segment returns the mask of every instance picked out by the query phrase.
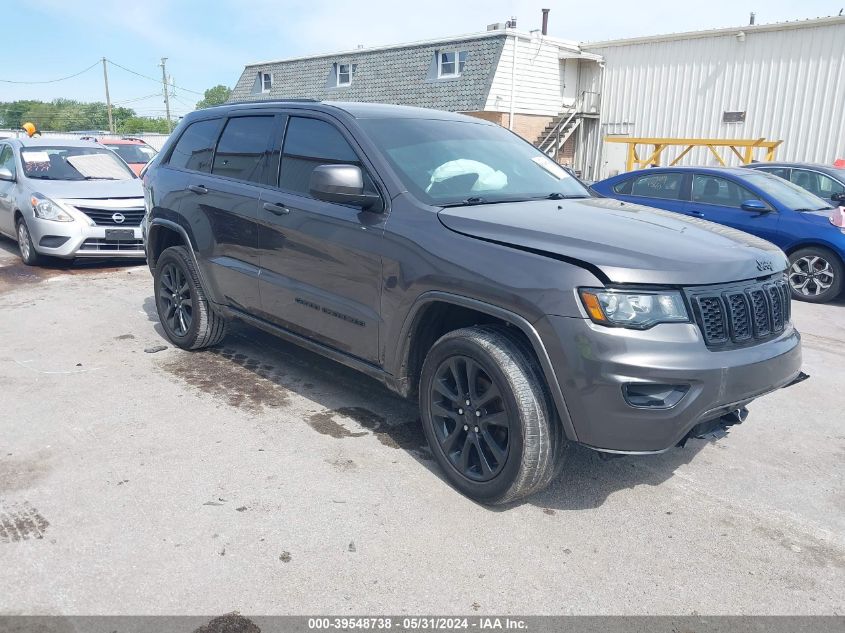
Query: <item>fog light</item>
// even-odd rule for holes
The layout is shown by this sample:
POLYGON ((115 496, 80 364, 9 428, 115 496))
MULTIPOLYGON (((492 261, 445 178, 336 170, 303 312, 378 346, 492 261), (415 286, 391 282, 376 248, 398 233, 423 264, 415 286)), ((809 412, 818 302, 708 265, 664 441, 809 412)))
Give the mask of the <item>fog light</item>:
POLYGON ((689 391, 690 385, 686 384, 674 385, 647 383, 628 383, 623 386, 623 395, 627 403, 632 407, 643 408, 666 409, 675 406, 689 391))

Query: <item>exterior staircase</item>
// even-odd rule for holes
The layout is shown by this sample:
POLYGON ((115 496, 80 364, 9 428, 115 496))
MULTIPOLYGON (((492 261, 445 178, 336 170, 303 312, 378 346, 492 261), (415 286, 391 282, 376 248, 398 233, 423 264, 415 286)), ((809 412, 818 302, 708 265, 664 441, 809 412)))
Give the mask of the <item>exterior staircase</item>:
POLYGON ((540 134, 533 144, 552 159, 557 160, 559 153, 566 142, 583 122, 584 117, 580 116, 578 105, 574 104, 556 115, 540 134))

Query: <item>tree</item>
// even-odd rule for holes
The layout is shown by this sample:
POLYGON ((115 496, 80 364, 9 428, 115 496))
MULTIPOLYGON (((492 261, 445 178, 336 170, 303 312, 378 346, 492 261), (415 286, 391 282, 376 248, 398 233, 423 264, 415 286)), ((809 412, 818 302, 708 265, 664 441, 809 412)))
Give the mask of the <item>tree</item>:
MULTIPOLYGON (((49 103, 31 100, 0 103, 0 128, 19 129, 25 121, 33 122, 39 131, 108 130, 108 116, 106 103, 100 102, 85 103, 69 99, 58 98, 49 103)), ((165 118, 140 117, 130 108, 114 106, 112 112, 116 132, 121 134, 151 132, 167 133, 169 129, 165 118)))
POLYGON ((201 109, 223 104, 228 100, 231 94, 232 90, 225 85, 219 84, 205 91, 203 99, 196 103, 196 109, 201 109))

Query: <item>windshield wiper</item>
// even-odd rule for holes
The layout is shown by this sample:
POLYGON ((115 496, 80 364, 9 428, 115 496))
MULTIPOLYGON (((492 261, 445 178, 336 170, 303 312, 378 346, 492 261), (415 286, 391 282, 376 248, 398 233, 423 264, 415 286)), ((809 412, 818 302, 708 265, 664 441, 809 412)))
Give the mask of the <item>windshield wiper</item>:
POLYGON ((555 192, 549 195, 545 198, 552 200, 575 199, 584 199, 589 198, 592 196, 581 194, 564 194, 559 192, 555 192))
POLYGON ((823 206, 825 207, 815 208, 816 209, 808 208, 804 208, 794 209, 795 212, 809 212, 820 211, 831 210, 835 207, 829 206, 823 206))
POLYGON ((464 206, 471 206, 504 203, 525 201, 523 199, 515 198, 493 199, 489 199, 478 196, 473 196, 458 202, 449 203, 438 205, 444 208, 464 206))

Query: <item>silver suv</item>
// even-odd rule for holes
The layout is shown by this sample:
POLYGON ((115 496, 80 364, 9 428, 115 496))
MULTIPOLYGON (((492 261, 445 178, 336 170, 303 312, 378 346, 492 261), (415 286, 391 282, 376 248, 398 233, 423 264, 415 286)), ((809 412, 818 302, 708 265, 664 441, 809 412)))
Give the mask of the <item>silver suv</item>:
POLYGON ((18 241, 22 261, 29 265, 44 264, 51 258, 71 259, 79 257, 119 257, 144 258, 144 253, 140 225, 144 210, 141 182, 124 162, 108 149, 88 141, 37 139, 0 139, 0 232, 18 241))

